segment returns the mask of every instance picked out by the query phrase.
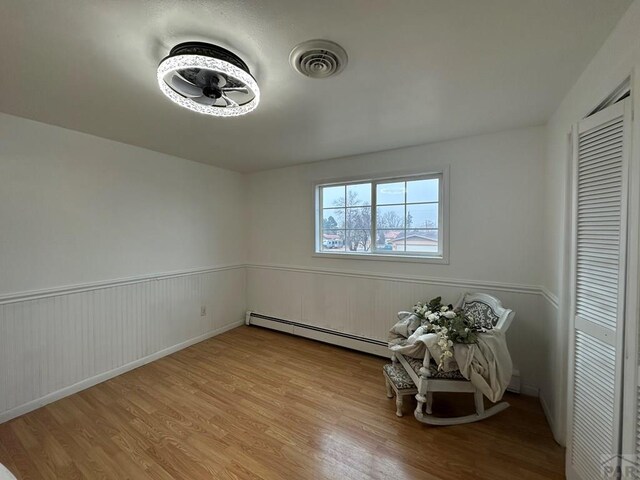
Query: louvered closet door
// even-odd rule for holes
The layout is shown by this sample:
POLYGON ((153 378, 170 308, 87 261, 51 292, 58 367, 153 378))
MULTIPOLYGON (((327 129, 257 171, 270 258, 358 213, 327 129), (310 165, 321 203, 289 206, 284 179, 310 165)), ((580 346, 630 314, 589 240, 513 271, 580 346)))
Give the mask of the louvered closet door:
POLYGON ((570 385, 570 418, 567 457, 567 474, 569 478, 598 480, 604 478, 603 464, 621 452, 621 422, 624 303, 628 165, 628 130, 630 122, 630 104, 625 100, 607 108, 582 121, 574 133, 574 285, 573 305, 574 323, 572 330, 570 385))

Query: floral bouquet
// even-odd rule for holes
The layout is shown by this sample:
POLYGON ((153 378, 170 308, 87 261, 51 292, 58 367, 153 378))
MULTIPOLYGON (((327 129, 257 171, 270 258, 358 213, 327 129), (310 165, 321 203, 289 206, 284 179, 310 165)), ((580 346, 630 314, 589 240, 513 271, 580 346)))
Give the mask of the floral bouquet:
POLYGON ((454 343, 472 344, 478 342, 477 333, 480 329, 475 326, 474 322, 464 315, 461 309, 454 309, 452 305, 442 305, 440 296, 428 302, 418 302, 413 308, 413 312, 420 317, 427 333, 436 333, 438 336, 438 346, 440 347, 441 353, 439 360, 438 369, 443 371, 445 359, 453 357, 453 348, 454 343))

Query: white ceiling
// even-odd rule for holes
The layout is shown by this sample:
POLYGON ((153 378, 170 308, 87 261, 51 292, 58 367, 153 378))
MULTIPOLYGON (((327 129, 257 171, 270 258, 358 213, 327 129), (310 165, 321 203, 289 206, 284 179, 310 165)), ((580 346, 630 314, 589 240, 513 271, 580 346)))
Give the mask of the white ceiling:
POLYGON ((544 123, 621 16, 632 0, 271 0, 0 0, 0 111, 42 121, 171 154, 240 171, 250 171, 544 123), (185 40, 205 40, 229 47, 245 58, 261 87, 262 99, 257 111, 242 117, 222 119, 200 115, 178 107, 163 96, 157 87, 155 69, 172 46, 185 40), (326 38, 340 43, 350 56, 347 68, 335 78, 316 80, 304 78, 290 68, 287 55, 295 44, 313 38, 326 38))

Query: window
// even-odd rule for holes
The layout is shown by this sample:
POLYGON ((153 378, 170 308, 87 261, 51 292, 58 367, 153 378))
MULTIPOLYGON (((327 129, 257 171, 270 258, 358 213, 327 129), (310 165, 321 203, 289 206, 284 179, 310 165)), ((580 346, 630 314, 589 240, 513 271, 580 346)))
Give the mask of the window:
POLYGON ((436 173, 403 177, 321 184, 316 187, 316 253, 327 255, 404 257, 419 257, 436 260, 446 261, 446 244, 445 185, 445 173, 436 173))

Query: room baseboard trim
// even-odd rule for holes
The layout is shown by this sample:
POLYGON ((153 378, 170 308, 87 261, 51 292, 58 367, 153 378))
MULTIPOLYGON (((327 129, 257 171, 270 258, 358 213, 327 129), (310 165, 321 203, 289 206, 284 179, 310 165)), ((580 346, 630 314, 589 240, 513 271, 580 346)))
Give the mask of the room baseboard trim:
POLYGON ((535 386, 531 385, 524 384, 522 385, 521 386, 520 393, 524 395, 535 397, 539 398, 539 388, 535 386))
POLYGON ((0 296, 0 305, 15 303, 39 299, 72 294, 141 283, 152 281, 157 281, 180 277, 246 268, 246 264, 229 264, 224 265, 201 268, 159 273, 94 282, 84 283, 38 290, 19 292, 0 296))
POLYGON ((506 390, 510 392, 520 394, 522 389, 520 374, 519 370, 517 368, 513 368, 512 375, 509 383, 506 390))
POLYGON ((542 392, 539 396, 539 400, 543 411, 552 432, 555 441, 562 446, 564 446, 560 440, 557 434, 555 417, 553 416, 545 398, 542 392))
POLYGON ((478 289, 500 291, 533 295, 540 295, 545 296, 543 287, 534 285, 516 284, 477 280, 431 277, 425 276, 388 274, 376 272, 310 267, 293 266, 274 264, 246 264, 247 268, 269 270, 287 271, 298 273, 307 273, 348 277, 366 278, 376 280, 389 280, 397 282, 426 284, 461 288, 478 289))
POLYGON ((372 354, 386 358, 390 357, 386 342, 324 328, 280 318, 273 317, 250 311, 247 311, 245 319, 245 324, 262 327, 303 337, 372 354))
POLYGON ((198 343, 237 327, 244 324, 244 320, 239 320, 227 325, 177 344, 113 369, 88 378, 69 386, 63 388, 39 398, 13 408, 4 412, 0 413, 0 424, 25 414, 68 396, 96 385, 117 376, 198 343))
MULTIPOLYGON (((324 328, 260 314, 252 311, 247 311, 244 324, 256 326, 307 338, 379 356, 386 358, 391 357, 387 346, 387 342, 336 331, 324 328)), ((538 388, 520 384, 520 372, 515 368, 507 390, 511 392, 534 396, 538 396, 538 388)))

